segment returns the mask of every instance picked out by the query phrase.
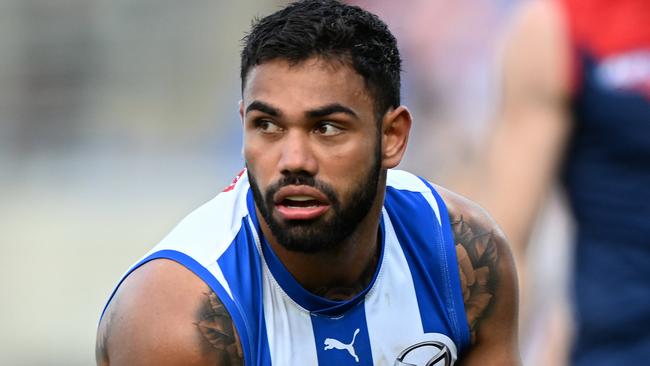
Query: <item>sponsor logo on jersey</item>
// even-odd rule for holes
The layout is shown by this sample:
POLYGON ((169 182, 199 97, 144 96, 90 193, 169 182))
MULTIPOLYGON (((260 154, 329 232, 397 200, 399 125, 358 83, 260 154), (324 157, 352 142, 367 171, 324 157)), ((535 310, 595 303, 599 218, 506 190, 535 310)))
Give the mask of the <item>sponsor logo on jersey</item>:
POLYGON ((453 366, 453 359, 451 351, 448 346, 441 342, 437 341, 423 341, 409 346, 400 353, 395 361, 394 366, 453 366))
POLYGON ((351 342, 347 344, 333 338, 326 338, 324 341, 324 346, 325 344, 324 350, 333 350, 331 349, 345 350, 354 358, 357 363, 359 362, 359 358, 356 354, 354 347, 354 343, 357 335, 358 335, 361 329, 357 328, 354 333, 351 342))

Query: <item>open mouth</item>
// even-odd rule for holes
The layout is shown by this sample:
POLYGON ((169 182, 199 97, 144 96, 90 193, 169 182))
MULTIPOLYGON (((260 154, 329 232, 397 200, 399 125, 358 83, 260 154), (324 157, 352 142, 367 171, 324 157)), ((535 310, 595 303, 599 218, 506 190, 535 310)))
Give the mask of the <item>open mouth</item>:
POLYGON ((275 205, 277 211, 284 220, 312 220, 317 218, 324 214, 329 209, 330 205, 325 195, 316 189, 308 186, 288 186, 279 190, 276 196, 275 205))
POLYGON ((289 208, 305 208, 321 206, 323 204, 313 197, 304 195, 297 195, 293 196, 289 196, 282 200, 280 204, 289 208))

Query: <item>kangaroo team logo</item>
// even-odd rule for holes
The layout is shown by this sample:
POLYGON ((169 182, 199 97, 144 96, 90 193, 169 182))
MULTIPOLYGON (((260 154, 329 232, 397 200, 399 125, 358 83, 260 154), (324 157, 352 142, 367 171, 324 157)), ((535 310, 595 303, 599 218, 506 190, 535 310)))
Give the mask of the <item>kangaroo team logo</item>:
POLYGON ((334 349, 343 350, 347 350, 350 355, 354 358, 357 363, 359 362, 359 358, 356 354, 354 347, 354 344, 356 337, 360 331, 359 327, 355 331, 351 341, 348 345, 338 340, 333 338, 326 338, 324 341, 324 346, 325 344, 324 350, 330 350, 334 349))

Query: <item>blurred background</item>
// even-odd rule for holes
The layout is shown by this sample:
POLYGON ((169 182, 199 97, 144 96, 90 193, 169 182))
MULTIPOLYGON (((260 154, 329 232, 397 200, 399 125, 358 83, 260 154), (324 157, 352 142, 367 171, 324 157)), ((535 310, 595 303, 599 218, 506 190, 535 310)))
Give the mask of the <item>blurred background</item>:
MULTIPOLYGON (((158 241, 186 214, 218 193, 242 167, 240 127, 237 106, 239 99, 239 43, 254 16, 264 16, 287 1, 235 1, 0 0, 0 301, 0 365, 94 365, 95 328, 105 300, 124 271, 158 241)), ((462 192, 466 171, 474 168, 497 104, 498 52, 502 34, 519 2, 514 0, 415 0, 393 1, 361 0, 354 2, 380 15, 397 35, 404 58, 403 99, 415 116, 415 127, 403 167, 462 192)), ((540 361, 548 352, 546 337, 552 307, 542 304, 523 326, 522 347, 527 364, 549 364, 540 361)), ((540 221, 535 239, 545 251, 563 251, 568 225, 559 203, 553 203, 540 221)), ((537 285, 549 294, 547 301, 562 297, 565 262, 536 253, 543 277, 537 285)))

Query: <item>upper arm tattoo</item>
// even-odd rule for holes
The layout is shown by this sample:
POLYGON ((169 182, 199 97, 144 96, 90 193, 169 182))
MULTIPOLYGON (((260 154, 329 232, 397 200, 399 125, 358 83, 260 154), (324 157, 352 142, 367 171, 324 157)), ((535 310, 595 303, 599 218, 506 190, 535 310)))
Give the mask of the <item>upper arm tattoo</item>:
POLYGON ((481 321, 490 312, 490 306, 493 302, 498 282, 497 264, 498 260, 497 239, 492 229, 483 225, 465 220, 462 215, 455 217, 451 214, 451 224, 454 236, 458 261, 462 293, 473 344, 481 321))
POLYGON ((120 304, 120 299, 117 297, 113 297, 108 304, 99 324, 96 340, 95 351, 96 362, 97 366, 106 366, 110 365, 108 344, 114 325, 116 316, 115 313, 120 304))
POLYGON ((109 364, 108 352, 106 347, 108 336, 108 332, 110 328, 110 323, 112 319, 112 314, 108 313, 103 321, 106 323, 104 326, 100 326, 98 330, 96 341, 95 350, 96 364, 99 366, 108 366, 109 364))
POLYGON ((243 354, 239 337, 231 317, 224 305, 212 290, 204 294, 205 297, 201 305, 197 314, 197 322, 194 323, 199 331, 205 343, 212 350, 217 352, 217 365, 243 365, 243 354))

